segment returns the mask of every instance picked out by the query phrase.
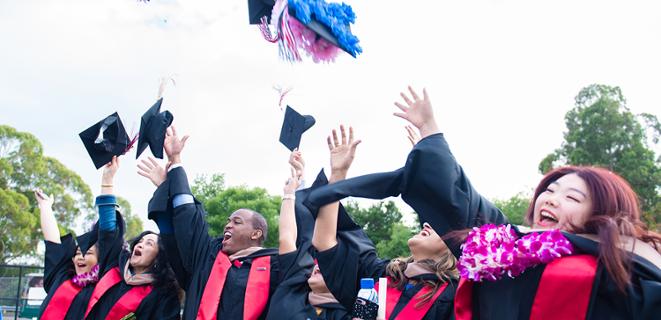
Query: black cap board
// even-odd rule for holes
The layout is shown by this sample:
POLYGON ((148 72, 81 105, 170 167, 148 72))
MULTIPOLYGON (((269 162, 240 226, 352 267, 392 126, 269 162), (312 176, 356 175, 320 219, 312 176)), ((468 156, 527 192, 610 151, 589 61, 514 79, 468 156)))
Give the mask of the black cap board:
POLYGON ((84 257, 89 248, 96 244, 98 239, 98 222, 93 225, 93 229, 81 235, 76 237, 76 241, 81 252, 84 257))
POLYGON ((152 153, 156 158, 163 159, 163 148, 166 130, 171 124, 173 120, 173 115, 168 111, 160 112, 160 108, 163 100, 161 97, 156 103, 145 112, 141 119, 141 123, 138 137, 138 141, 136 159, 140 156, 143 151, 149 146, 152 153))
POLYGON ((309 115, 302 115, 289 106, 287 106, 281 130, 279 141, 285 145, 289 150, 293 151, 294 149, 299 147, 301 139, 303 133, 315 124, 315 118, 309 115))
POLYGON ((271 17, 273 7, 275 3, 275 0, 248 0, 249 22, 251 24, 259 24, 261 23, 260 19, 265 16, 267 17, 267 22, 269 22, 271 17))
POLYGON ((97 169, 110 162, 113 156, 118 156, 124 154, 130 142, 128 135, 117 112, 115 112, 82 132, 79 135, 84 145, 94 164, 97 169))

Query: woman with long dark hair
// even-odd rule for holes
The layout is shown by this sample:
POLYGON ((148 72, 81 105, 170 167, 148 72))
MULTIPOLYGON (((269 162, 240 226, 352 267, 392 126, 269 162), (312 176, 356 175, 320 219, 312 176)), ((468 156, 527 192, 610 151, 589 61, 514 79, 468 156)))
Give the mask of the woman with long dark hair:
POLYGON ((179 289, 168 261, 163 242, 158 234, 150 231, 145 231, 131 241, 129 247, 125 248, 123 238, 125 229, 117 210, 117 204, 113 191, 113 178, 119 166, 118 157, 113 157, 112 161, 104 167, 101 194, 96 200, 99 213, 99 256, 110 256, 109 263, 100 267, 105 271, 93 293, 86 312, 86 319, 180 319, 179 289))
POLYGON ((435 120, 429 97, 425 90, 422 97, 409 87, 410 95, 401 94, 405 103, 395 103, 401 112, 394 114, 407 120, 420 130, 421 139, 409 156, 403 175, 402 197, 441 234, 449 233, 449 238, 464 240, 453 246, 462 278, 455 303, 457 319, 485 318, 510 319, 547 318, 606 319, 620 318, 651 319, 661 314, 661 256, 659 252, 661 241, 659 235, 646 229, 640 219, 641 213, 636 194, 626 181, 615 173, 602 168, 583 166, 570 166, 555 169, 545 175, 536 189, 525 218, 532 229, 509 225, 501 212, 474 189, 452 154, 435 120))
MULTIPOLYGON (((386 319, 451 319, 453 312, 453 302, 457 281, 456 260, 440 237, 428 224, 424 223, 421 231, 407 241, 411 253, 409 257, 390 260, 378 258, 374 244, 366 236, 362 230, 356 230, 352 233, 342 235, 342 231, 353 223, 337 201, 321 207, 317 215, 312 242, 313 246, 318 250, 317 257, 320 269, 332 294, 344 305, 347 310, 352 310, 358 292, 361 278, 388 278, 388 288, 378 288, 387 291, 389 305, 386 306, 386 319)), ((360 141, 354 141, 352 129, 347 140, 346 131, 341 126, 341 141, 333 129, 333 138, 329 137, 327 142, 331 153, 331 164, 332 170, 329 187, 345 178, 354 156, 356 146, 360 141)))
POLYGON ((40 314, 40 319, 79 319, 83 318, 88 302, 98 278, 96 235, 96 229, 80 236, 76 239, 70 234, 61 237, 52 208, 54 200, 52 195, 48 196, 40 190, 36 190, 35 195, 40 211, 40 221, 45 244, 44 285, 47 295, 41 307, 40 314))

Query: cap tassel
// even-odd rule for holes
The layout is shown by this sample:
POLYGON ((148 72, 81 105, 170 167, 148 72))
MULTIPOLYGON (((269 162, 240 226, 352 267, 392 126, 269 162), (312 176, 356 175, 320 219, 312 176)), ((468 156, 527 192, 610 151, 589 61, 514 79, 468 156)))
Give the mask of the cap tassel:
POLYGON ((285 7, 282 14, 280 18, 279 29, 279 51, 281 58, 290 62, 297 62, 302 60, 297 47, 296 39, 289 25, 289 18, 288 9, 285 7))
POLYGON ((274 35, 272 32, 267 21, 268 20, 266 16, 265 16, 260 19, 261 24, 260 22, 259 28, 265 40, 270 41, 268 42, 274 43, 278 42, 279 38, 279 34, 276 32, 274 35))
MULTIPOLYGON (((139 132, 132 137, 127 146, 124 150, 122 154, 126 154, 129 150, 130 151, 137 141, 139 136, 139 132)), ((134 131, 135 133, 135 123, 133 123, 132 130, 131 129, 132 135, 134 131)))

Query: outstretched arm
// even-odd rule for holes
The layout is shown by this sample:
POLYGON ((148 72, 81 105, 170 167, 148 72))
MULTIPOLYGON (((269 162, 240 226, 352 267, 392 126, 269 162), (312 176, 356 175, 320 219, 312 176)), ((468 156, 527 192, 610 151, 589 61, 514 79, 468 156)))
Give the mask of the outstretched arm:
MULTIPOLYGON (((353 128, 349 127, 349 134, 348 141, 344 126, 340 126, 341 136, 341 140, 338 139, 336 130, 332 130, 332 140, 330 136, 326 139, 330 150, 331 166, 331 175, 329 181, 331 184, 345 179, 354 158, 356 149, 361 140, 354 140, 353 128)), ((327 250, 337 245, 337 241, 336 237, 339 202, 335 201, 320 208, 315 224, 312 242, 313 246, 319 251, 327 250)))
POLYGON ((295 209, 295 193, 298 187, 300 186, 304 168, 304 163, 301 152, 296 149, 290 155, 289 163, 291 166, 291 175, 286 182, 283 190, 284 194, 281 206, 279 220, 279 254, 282 255, 296 250, 297 228, 295 209))
POLYGON ((60 236, 58 226, 52 208, 53 202, 54 204, 54 199, 52 195, 48 196, 40 190, 38 189, 34 191, 38 204, 40 211, 40 220, 42 232, 45 240, 55 243, 60 243, 60 236))

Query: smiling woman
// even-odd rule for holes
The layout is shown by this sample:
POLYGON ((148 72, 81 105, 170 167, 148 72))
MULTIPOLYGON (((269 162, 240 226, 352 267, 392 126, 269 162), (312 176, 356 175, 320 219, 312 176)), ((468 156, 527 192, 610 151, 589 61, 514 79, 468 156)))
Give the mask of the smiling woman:
POLYGON ((144 232, 130 242, 130 251, 124 248, 124 240, 125 226, 121 215, 117 209, 117 203, 113 191, 113 179, 119 167, 119 159, 115 155, 110 162, 104 166, 101 193, 96 200, 99 216, 99 261, 102 276, 90 299, 85 316, 91 319, 120 319, 133 316, 139 319, 179 319, 180 307, 177 284, 167 258, 164 247, 158 234, 148 231, 144 232))

